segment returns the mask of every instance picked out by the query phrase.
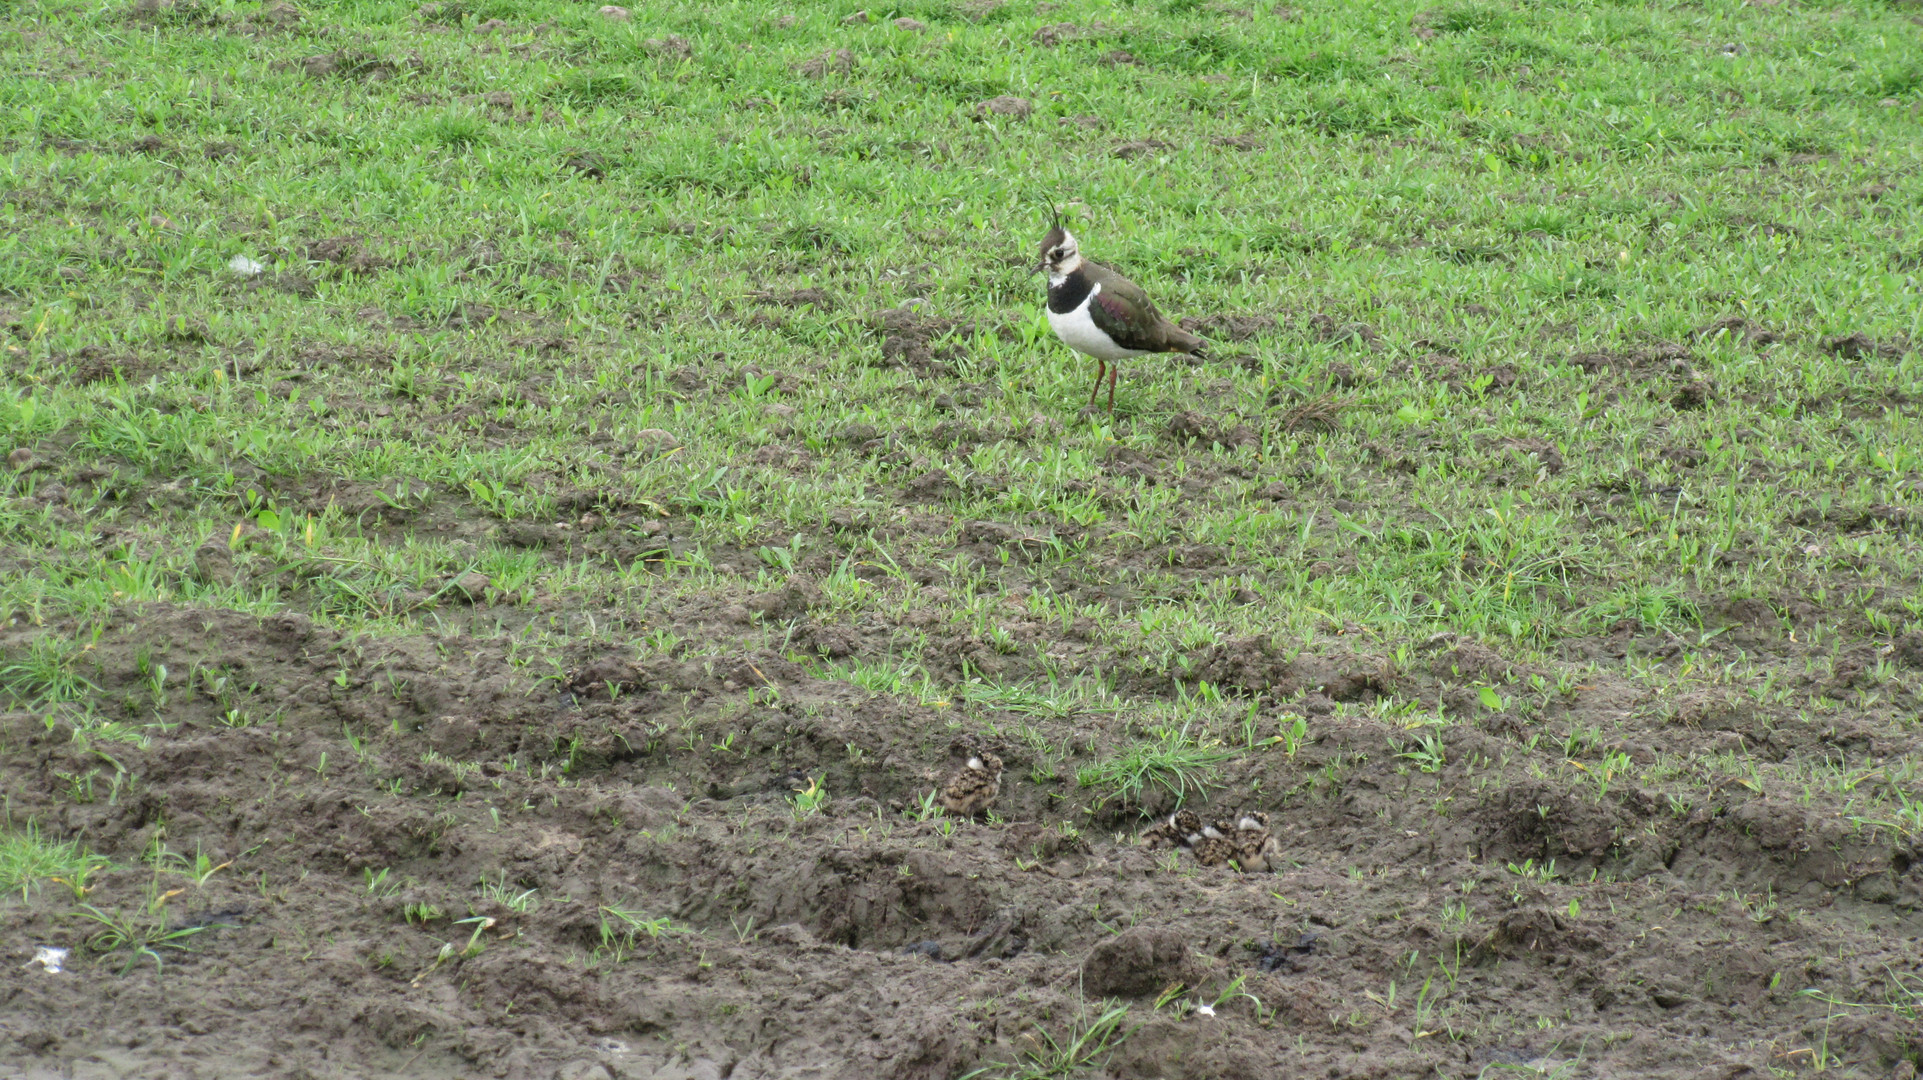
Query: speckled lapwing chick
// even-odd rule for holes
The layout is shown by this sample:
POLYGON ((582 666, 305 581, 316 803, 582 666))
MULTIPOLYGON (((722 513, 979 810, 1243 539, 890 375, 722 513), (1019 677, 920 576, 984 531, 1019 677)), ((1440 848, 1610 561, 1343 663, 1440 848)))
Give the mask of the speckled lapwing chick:
POLYGON ((946 812, 952 815, 972 818, 985 812, 992 806, 999 794, 1003 763, 999 757, 990 752, 970 748, 961 766, 945 779, 940 790, 940 804, 946 812))
POLYGON ((1235 849, 1235 860, 1244 872, 1263 873, 1279 868, 1280 845, 1271 832, 1268 814, 1258 811, 1243 813, 1235 824, 1235 831, 1232 837, 1235 849))
POLYGON ((1191 846, 1198 863, 1208 867, 1227 866, 1232 862, 1244 872, 1266 872, 1274 867, 1272 860, 1279 858, 1279 846, 1271 834, 1266 813, 1251 811, 1232 819, 1220 820, 1204 828, 1191 846))
POLYGON ((1198 816, 1191 811, 1181 810, 1173 813, 1159 823, 1144 830, 1139 838, 1143 846, 1153 849, 1168 847, 1189 848, 1193 839, 1201 833, 1203 826, 1198 816))
POLYGON ((1235 830, 1234 821, 1220 820, 1205 826, 1191 842, 1191 850, 1198 863, 1206 867, 1224 866, 1236 856, 1235 830))

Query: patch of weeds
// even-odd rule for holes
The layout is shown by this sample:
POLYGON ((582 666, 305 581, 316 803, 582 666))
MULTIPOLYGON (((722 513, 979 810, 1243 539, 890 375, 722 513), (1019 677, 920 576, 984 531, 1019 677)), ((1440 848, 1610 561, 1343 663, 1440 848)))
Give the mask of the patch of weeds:
POLYGON ((563 75, 550 90, 549 95, 552 99, 579 107, 591 107, 601 104, 633 98, 639 94, 639 85, 633 76, 620 72, 574 70, 563 75))
POLYGON ((1114 1002, 1105 1002, 1102 1012, 1090 1019, 1087 1008, 1059 1040, 1044 1028, 1036 1028, 1043 1046, 1023 1053, 1024 1060, 1016 1063, 990 1065, 965 1074, 961 1079, 990 1078, 994 1080, 1062 1080, 1101 1068, 1135 1029, 1124 1029, 1130 1007, 1114 1002))
POLYGON ((602 906, 600 910, 600 945, 596 950, 597 956, 604 956, 615 964, 622 963, 643 938, 654 940, 670 934, 689 934, 693 932, 689 927, 677 925, 667 916, 648 916, 639 910, 602 906))
POLYGON ((1439 33, 1459 33, 1471 31, 1495 31, 1505 26, 1509 17, 1506 11, 1496 6, 1476 3, 1458 3, 1444 6, 1427 13, 1427 24, 1439 33))
POLYGON ((504 869, 499 872, 497 879, 491 882, 484 878, 480 884, 480 892, 483 898, 498 903, 519 914, 527 914, 539 905, 539 889, 517 890, 507 884, 504 869))
POLYGON ((452 941, 444 942, 434 961, 411 980, 411 985, 418 987, 427 976, 445 964, 457 960, 472 958, 485 951, 486 946, 481 936, 496 924, 496 920, 490 917, 475 916, 455 921, 454 926, 472 926, 467 942, 457 947, 452 941))
POLYGON ((86 879, 96 871, 112 864, 108 859, 90 851, 78 841, 52 841, 42 837, 36 824, 29 823, 25 830, 17 833, 0 834, 0 891, 19 889, 23 900, 27 898, 30 888, 38 881, 49 880, 68 885, 78 895, 84 895, 86 879))
POLYGON ((187 950, 192 937, 208 927, 204 925, 173 926, 168 914, 168 902, 188 890, 183 888, 161 891, 157 880, 149 887, 146 900, 132 911, 118 909, 110 911, 88 904, 81 904, 80 917, 98 925, 100 929, 87 939, 86 944, 91 951, 103 956, 125 954, 119 974, 124 975, 144 959, 152 960, 158 973, 164 969, 162 950, 187 950))
POLYGON ((419 142, 436 144, 455 151, 461 151, 488 141, 489 135, 489 126, 485 118, 471 113, 461 112, 450 112, 432 118, 421 124, 416 131, 416 137, 419 142))
POLYGON ((1180 727, 1166 726, 1153 729, 1148 740, 1136 743, 1121 754, 1078 770, 1077 780, 1080 787, 1105 789, 1097 805, 1114 798, 1131 805, 1140 805, 1143 791, 1156 786, 1172 794, 1178 807, 1191 795, 1198 795, 1214 784, 1215 766, 1233 755, 1213 742, 1205 743, 1192 734, 1188 723, 1180 727))
POLYGON ((792 812, 797 821, 816 814, 828 798, 828 793, 820 778, 810 777, 807 787, 797 789, 788 801, 792 812))
POLYGON ((0 692, 4 692, 15 706, 32 711, 79 700, 84 694, 98 692, 98 687, 75 671, 79 658, 92 646, 44 633, 30 641, 23 655, 0 667, 0 692))

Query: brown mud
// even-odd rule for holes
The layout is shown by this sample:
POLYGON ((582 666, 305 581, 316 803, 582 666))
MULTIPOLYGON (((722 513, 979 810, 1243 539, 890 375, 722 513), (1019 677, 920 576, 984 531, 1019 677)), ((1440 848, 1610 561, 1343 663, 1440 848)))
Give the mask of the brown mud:
MULTIPOLYGON (((1919 752, 1906 698, 1818 726, 1736 691, 1663 698, 1594 672, 1555 692, 1557 672, 1445 634, 1398 661, 1358 640, 1294 654, 1259 636, 1200 648, 1177 671, 1144 672, 1067 632, 1014 620, 1014 655, 957 639, 951 676, 1018 673, 1043 648, 1074 668, 1119 670, 1125 694, 1174 697, 1205 683, 1251 703, 1252 727, 1205 792, 1212 806, 1266 809, 1283 848, 1279 872, 1243 875, 1135 843, 1146 818, 1176 805, 1166 786, 1104 800, 1077 773, 1141 732, 1125 712, 967 708, 857 690, 812 660, 885 651, 889 627, 819 621, 820 590, 802 573, 786 588, 651 613, 656 622, 720 647, 643 655, 592 638, 544 670, 495 634, 485 581, 437 608, 437 633, 346 634, 295 611, 265 617, 165 604, 126 608, 104 625, 81 666, 99 699, 152 709, 166 724, 143 744, 77 736, 64 720, 21 712, 0 719, 7 815, 115 860, 84 884, 92 909, 160 937, 152 955, 106 949, 66 888, 50 885, 5 902, 9 966, 41 944, 74 948, 64 974, 12 967, 0 988, 0 1056, 25 1076, 951 1077, 1070 1041, 1116 999, 1131 1006, 1096 1074, 1127 1078, 1478 1075, 1500 1065, 1565 1076, 1736 1076, 1786 1068, 1816 1051, 1863 1063, 1852 1075, 1896 1075, 1922 1051, 1913 1010, 1828 1005, 1824 987, 1915 986, 1923 852, 1898 830, 1856 828, 1832 806, 1774 782, 1732 781, 1694 802, 1635 778, 1659 759, 1689 770, 1727 754, 1869 771, 1919 752), (920 814, 964 713, 1007 763, 994 818, 959 821, 920 814), (1355 708, 1384 700, 1427 704, 1455 722, 1419 731, 1355 708), (812 813, 797 802, 811 787, 829 794, 812 813)), ((1710 609, 1718 644, 1809 669, 1792 613, 1749 599, 1710 609)), ((1563 643, 1568 658, 1676 656, 1674 637, 1626 619, 1605 636, 1563 643)), ((1843 695, 1864 663, 1918 664, 1923 646, 1906 639, 1880 657, 1843 644, 1806 692, 1843 695)), ((983 521, 960 530, 960 550, 1021 546, 1018 530, 983 521)), ((0 643, 12 657, 49 631, 16 621, 0 643)), ((230 556, 219 543, 196 564, 217 577, 230 556)), ((634 612, 600 611, 604 634, 634 612)))

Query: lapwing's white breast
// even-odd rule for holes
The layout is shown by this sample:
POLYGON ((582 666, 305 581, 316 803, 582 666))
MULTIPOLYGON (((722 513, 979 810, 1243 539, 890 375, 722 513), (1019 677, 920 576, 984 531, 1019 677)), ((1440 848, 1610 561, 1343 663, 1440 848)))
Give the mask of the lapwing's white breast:
POLYGON ((1103 361, 1113 361, 1145 355, 1144 351, 1124 348, 1118 345, 1096 325, 1090 314, 1090 308, 1103 287, 1096 283, 1081 304, 1070 312, 1059 314, 1048 308, 1047 315, 1051 328, 1072 349, 1103 361))

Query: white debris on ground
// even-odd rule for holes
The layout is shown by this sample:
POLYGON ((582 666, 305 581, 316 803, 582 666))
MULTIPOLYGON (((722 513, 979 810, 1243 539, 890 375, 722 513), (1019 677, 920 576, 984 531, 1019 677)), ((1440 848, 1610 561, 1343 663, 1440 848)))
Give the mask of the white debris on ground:
POLYGON ((37 947, 34 957, 23 967, 38 963, 42 965, 46 973, 57 974, 62 972, 64 963, 70 950, 66 948, 41 946, 37 947))
POLYGON ((254 277, 259 275, 265 270, 265 266, 261 263, 243 255, 236 255, 228 263, 228 269, 238 276, 245 277, 254 277))

